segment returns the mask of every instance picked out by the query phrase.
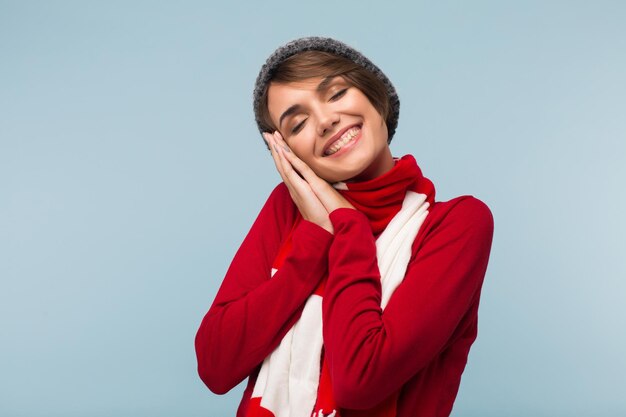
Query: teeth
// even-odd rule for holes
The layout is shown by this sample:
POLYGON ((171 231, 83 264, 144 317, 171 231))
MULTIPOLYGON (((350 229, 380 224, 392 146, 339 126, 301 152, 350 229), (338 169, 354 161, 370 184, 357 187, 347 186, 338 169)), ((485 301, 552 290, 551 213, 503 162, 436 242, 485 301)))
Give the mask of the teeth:
POLYGON ((325 153, 327 155, 331 155, 335 153, 348 143, 351 142, 358 133, 360 131, 360 127, 353 127, 343 134, 341 138, 336 141, 325 153))

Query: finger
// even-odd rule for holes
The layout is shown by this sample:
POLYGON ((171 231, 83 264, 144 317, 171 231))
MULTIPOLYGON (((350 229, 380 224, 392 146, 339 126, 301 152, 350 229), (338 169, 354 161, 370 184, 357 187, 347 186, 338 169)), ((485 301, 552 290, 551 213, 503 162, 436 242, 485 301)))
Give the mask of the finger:
POLYGON ((338 197, 340 197, 339 193, 335 191, 328 182, 317 175, 313 169, 307 164, 286 148, 282 154, 292 167, 309 185, 313 191, 324 204, 327 207, 334 207, 338 205, 338 197))
POLYGON ((266 138, 270 151, 272 157, 277 170, 283 181, 285 181, 284 172, 283 174, 282 165, 277 150, 277 146, 273 135, 269 133, 265 133, 262 135, 266 138))
POLYGON ((316 194, 309 183, 304 179, 300 175, 292 166, 285 156, 289 153, 283 148, 279 146, 277 148, 281 163, 292 198, 298 207, 301 213, 305 219, 311 220, 321 225, 332 233, 332 226, 329 230, 328 212, 323 203, 316 194))
POLYGON ((292 152, 292 151, 285 149, 284 155, 287 160, 299 174, 301 174, 304 179, 312 185, 322 181, 327 182, 322 179, 303 161, 292 152))
POLYGON ((312 186, 293 165, 291 161, 299 161, 302 169, 306 169, 310 171, 313 180, 320 181, 330 187, 330 185, 320 178, 316 176, 312 170, 291 151, 278 132, 275 131, 273 139, 277 146, 277 151, 290 193, 300 212, 304 218, 319 225, 331 233, 334 233, 332 225, 328 216, 328 211, 323 203, 314 190, 312 186))
POLYGON ((275 134, 270 134, 270 142, 272 145, 272 150, 278 170, 294 201, 297 203, 303 199, 311 198, 314 194, 306 182, 303 180, 286 159, 284 155, 284 149, 277 142, 275 134))
POLYGON ((293 173, 295 173, 299 179, 305 180, 309 190, 316 194, 317 198, 328 208, 335 208, 339 206, 345 206, 345 203, 350 204, 337 192, 332 188, 328 182, 321 178, 303 161, 293 153, 278 131, 273 134, 273 141, 277 146, 282 164, 284 174, 295 183, 297 180, 293 173))
POLYGON ((300 187, 302 189, 303 184, 307 184, 307 188, 310 188, 306 182, 294 168, 289 160, 288 161, 286 154, 288 153, 282 147, 277 145, 277 151, 279 159, 283 173, 286 178, 292 185, 300 187))
POLYGON ((281 136, 279 132, 275 132, 274 138, 278 146, 283 148, 285 151, 285 157, 302 177, 309 182, 324 181, 320 178, 315 173, 309 166, 292 152, 288 145, 281 136))
MULTIPOLYGON (((354 208, 351 203, 347 200, 325 180, 321 178, 303 161, 297 157, 294 153, 281 150, 281 158, 285 158, 291 167, 302 175, 312 191, 322 203, 329 213, 338 208, 354 208)), ((281 149, 280 145, 278 148, 281 149)))
POLYGON ((282 146, 277 146, 277 149, 286 183, 291 189, 293 198, 303 201, 309 201, 309 204, 318 204, 323 205, 310 185, 292 165, 287 158, 288 153, 282 146))
POLYGON ((288 189, 292 199, 299 209, 304 218, 308 219, 311 209, 311 204, 315 205, 315 200, 320 206, 324 207, 310 187, 293 169, 284 156, 284 151, 281 147, 277 147, 276 151, 283 176, 283 181, 288 189))

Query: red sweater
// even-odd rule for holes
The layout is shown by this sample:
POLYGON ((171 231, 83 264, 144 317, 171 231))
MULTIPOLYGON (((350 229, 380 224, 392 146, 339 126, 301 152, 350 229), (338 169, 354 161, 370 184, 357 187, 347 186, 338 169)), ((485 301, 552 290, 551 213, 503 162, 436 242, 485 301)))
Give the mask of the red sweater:
POLYGON ((470 348, 476 337, 480 294, 490 252, 493 232, 493 218, 487 205, 472 196, 458 197, 447 202, 436 202, 431 208, 412 246, 413 252, 404 280, 394 293, 383 313, 380 307, 380 277, 376 260, 375 240, 367 217, 357 210, 341 208, 330 213, 334 236, 312 222, 299 220, 292 237, 292 250, 277 273, 270 279, 271 267, 282 242, 296 221, 299 212, 282 182, 274 189, 235 256, 213 303, 200 325, 195 342, 200 377, 210 390, 218 394, 226 393, 248 376, 249 380, 237 413, 238 417, 244 416, 261 363, 274 350, 297 319, 306 300, 328 272, 323 300, 324 346, 331 373, 335 400, 342 409, 369 409, 399 390, 398 417, 441 417, 450 415, 470 348))

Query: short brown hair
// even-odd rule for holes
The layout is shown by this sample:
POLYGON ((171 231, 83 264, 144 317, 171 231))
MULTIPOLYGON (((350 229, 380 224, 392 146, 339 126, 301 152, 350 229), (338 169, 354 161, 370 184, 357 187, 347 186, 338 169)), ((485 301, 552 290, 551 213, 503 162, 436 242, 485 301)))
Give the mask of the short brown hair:
MULTIPOLYGON (((285 83, 302 81, 311 78, 342 76, 348 83, 362 91, 382 117, 387 121, 390 107, 387 88, 383 82, 371 72, 347 58, 323 51, 312 50, 298 53, 284 60, 276 69, 268 85, 272 82, 285 83)), ((259 110, 260 116, 260 126, 264 131, 271 132, 277 130, 269 115, 267 87, 261 97, 259 110)))

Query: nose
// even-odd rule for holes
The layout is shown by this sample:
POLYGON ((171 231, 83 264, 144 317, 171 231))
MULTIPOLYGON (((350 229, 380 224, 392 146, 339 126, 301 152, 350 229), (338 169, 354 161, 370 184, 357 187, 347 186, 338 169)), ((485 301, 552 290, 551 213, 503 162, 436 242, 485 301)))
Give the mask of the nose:
POLYGON ((319 111, 318 135, 323 137, 330 131, 332 131, 334 126, 338 124, 340 120, 339 113, 329 108, 321 109, 319 111))

